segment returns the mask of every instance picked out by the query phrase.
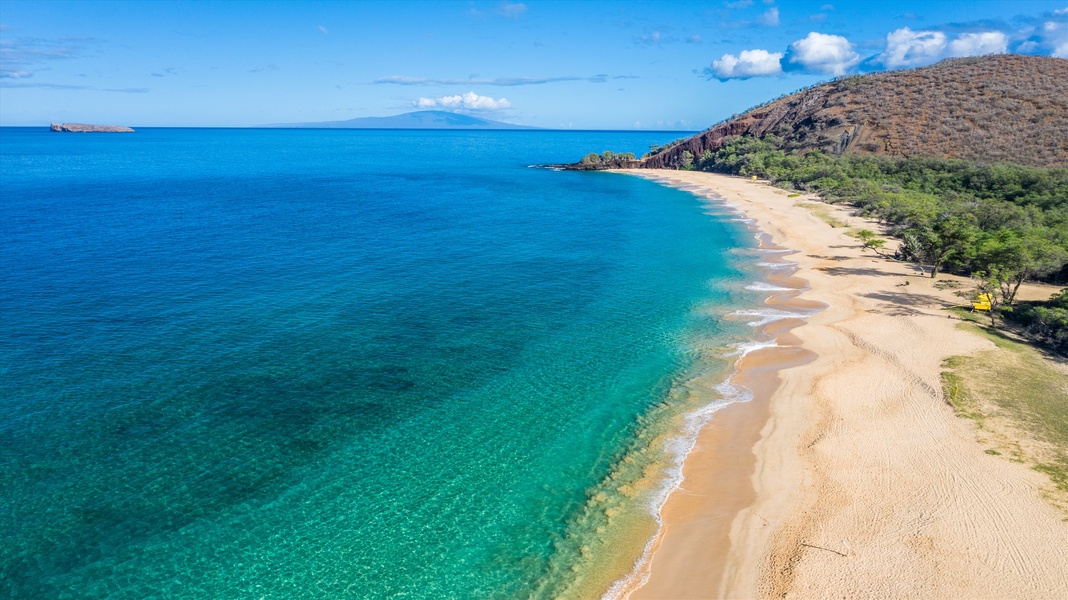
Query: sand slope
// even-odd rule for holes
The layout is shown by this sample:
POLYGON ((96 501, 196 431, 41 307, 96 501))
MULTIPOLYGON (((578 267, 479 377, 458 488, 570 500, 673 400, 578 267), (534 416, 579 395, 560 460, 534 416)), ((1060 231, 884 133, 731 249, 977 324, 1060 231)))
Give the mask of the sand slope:
MULTIPOLYGON (((686 484, 664 507, 664 536, 652 558, 649 581, 631 595, 636 598, 792 597, 801 598, 1068 598, 1068 524, 1066 516, 1041 498, 1040 490, 1049 480, 1026 466, 984 453, 969 422, 956 417, 942 398, 940 375, 944 358, 988 348, 991 343, 959 329, 942 307, 962 301, 919 275, 911 265, 879 259, 839 228, 832 228, 779 189, 743 179, 698 172, 654 171, 636 173, 695 191, 706 190, 743 209, 777 244, 800 251, 789 258, 799 263, 798 275, 811 285, 801 298, 826 303, 829 307, 791 331, 817 359, 782 371, 755 452, 755 468, 750 473, 756 500, 730 520, 730 548, 723 565, 711 565, 700 534, 702 516, 673 526, 670 515, 717 514, 716 496, 685 493, 708 479, 699 447, 685 465, 686 484), (712 581, 706 575, 710 570, 723 573, 712 581)), ((854 227, 874 227, 840 210, 834 214, 854 227)))

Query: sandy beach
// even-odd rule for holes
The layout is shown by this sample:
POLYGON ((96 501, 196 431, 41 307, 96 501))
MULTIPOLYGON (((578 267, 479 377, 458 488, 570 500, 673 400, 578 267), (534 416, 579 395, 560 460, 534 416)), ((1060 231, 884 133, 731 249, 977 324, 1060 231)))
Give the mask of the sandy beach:
MULTIPOLYGON (((770 301, 796 306, 827 306, 809 318, 780 321, 768 329, 779 345, 749 354, 741 361, 735 381, 754 390, 754 401, 723 408, 701 434, 683 469, 685 480, 662 508, 662 528, 645 567, 621 595, 634 598, 820 598, 824 597, 937 598, 1068 598, 1068 522, 1065 514, 1041 497, 1050 480, 1027 466, 984 452, 971 422, 957 417, 942 396, 940 375, 944 359, 990 348, 993 343, 963 330, 944 308, 962 301, 910 265, 879 258, 845 233, 851 228, 878 228, 841 208, 818 206, 847 226, 834 228, 803 204, 811 198, 794 197, 765 183, 697 171, 628 171, 737 206, 768 236, 768 243, 796 251, 787 258, 798 264, 795 276, 808 284, 803 293, 781 293, 770 301)), ((1045 298, 1051 290, 1038 287, 1031 294, 1045 298)))

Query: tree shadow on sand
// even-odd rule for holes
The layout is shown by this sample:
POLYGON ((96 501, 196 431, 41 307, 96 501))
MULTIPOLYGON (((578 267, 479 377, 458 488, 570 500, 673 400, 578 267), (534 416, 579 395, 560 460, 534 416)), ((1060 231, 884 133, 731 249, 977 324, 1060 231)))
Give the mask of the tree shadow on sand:
POLYGON ((902 277, 902 275, 897 273, 890 273, 878 269, 868 268, 844 267, 817 267, 816 270, 826 273, 833 276, 845 276, 849 275, 856 276, 887 277, 902 277))
POLYGON ((859 296, 880 301, 879 310, 886 314, 893 316, 911 316, 927 314, 919 308, 940 309, 952 306, 943 299, 929 294, 917 294, 905 292, 870 292, 859 296))

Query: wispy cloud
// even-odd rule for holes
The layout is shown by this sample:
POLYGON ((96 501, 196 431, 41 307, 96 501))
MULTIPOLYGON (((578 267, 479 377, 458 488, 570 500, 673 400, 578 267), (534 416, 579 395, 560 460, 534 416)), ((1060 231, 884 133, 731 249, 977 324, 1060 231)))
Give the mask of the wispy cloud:
POLYGON ((86 48, 95 42, 92 38, 80 37, 66 37, 53 40, 38 38, 0 38, 0 78, 8 78, 19 79, 31 77, 37 72, 46 68, 44 65, 52 61, 76 58, 85 52, 86 48))
POLYGON ((777 7, 772 7, 757 18, 757 24, 770 27, 779 26, 779 11, 777 7))
POLYGON ((17 81, 0 79, 0 87, 7 88, 31 88, 61 90, 96 91, 122 93, 133 93, 138 94, 149 93, 152 89, 143 87, 111 88, 100 88, 92 86, 64 84, 30 81, 17 81))
POLYGON ((94 89, 90 86, 78 85, 60 84, 41 82, 20 81, 0 80, 0 87, 9 88, 36 88, 62 90, 87 90, 94 89))
POLYGON ((329 30, 325 27, 321 25, 318 25, 317 28, 322 34, 329 34, 329 30))
POLYGON ((677 40, 672 36, 667 34, 661 30, 651 30, 639 36, 636 41, 640 44, 650 46, 662 46, 662 45, 675 42, 677 40))
POLYGON ((498 13, 506 18, 517 19, 527 12, 528 8, 524 3, 513 3, 505 1, 498 6, 498 13))
POLYGON ((821 23, 826 21, 829 13, 835 11, 834 5, 829 4, 825 4, 820 7, 820 12, 809 16, 808 19, 809 22, 817 23, 821 23))
POLYGON ((389 76, 376 79, 371 83, 378 84, 388 84, 412 86, 419 85, 482 85, 511 87, 527 85, 536 85, 559 82, 582 81, 593 83, 604 83, 610 80, 627 79, 634 79, 636 76, 611 76, 604 74, 589 76, 530 77, 465 78, 432 78, 401 76, 389 76))
POLYGON ((151 76, 160 78, 165 77, 171 75, 177 75, 179 71, 172 67, 171 68, 167 68, 160 71, 151 72, 151 76))
POLYGON ((415 107, 422 109, 444 108, 446 109, 477 112, 502 110, 512 107, 506 98, 495 99, 491 97, 478 95, 472 91, 461 95, 449 95, 436 98, 428 98, 422 97, 412 103, 415 107))

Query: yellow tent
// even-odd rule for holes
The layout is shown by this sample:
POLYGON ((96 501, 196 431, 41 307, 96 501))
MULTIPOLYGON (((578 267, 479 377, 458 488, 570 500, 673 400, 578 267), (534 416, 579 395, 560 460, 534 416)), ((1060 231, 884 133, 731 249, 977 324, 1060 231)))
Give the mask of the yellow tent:
POLYGON ((977 300, 973 302, 973 310, 978 311, 991 311, 991 295, 986 293, 982 293, 984 294, 979 294, 977 300))

